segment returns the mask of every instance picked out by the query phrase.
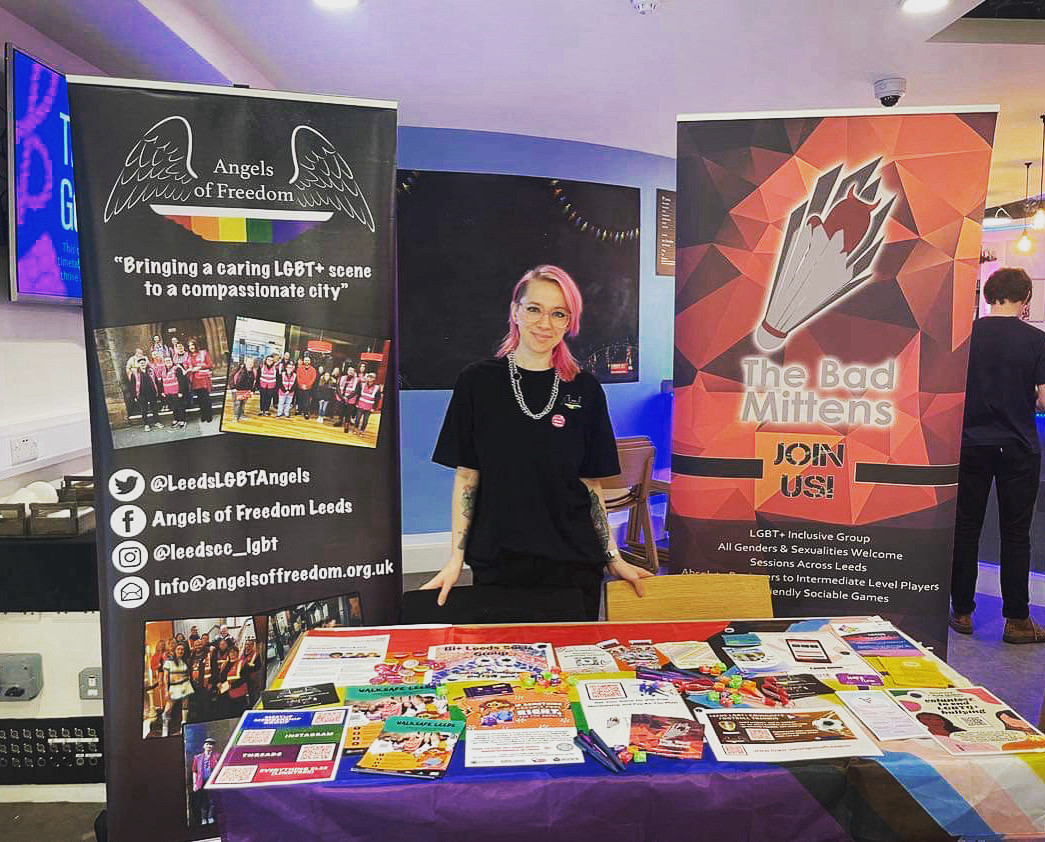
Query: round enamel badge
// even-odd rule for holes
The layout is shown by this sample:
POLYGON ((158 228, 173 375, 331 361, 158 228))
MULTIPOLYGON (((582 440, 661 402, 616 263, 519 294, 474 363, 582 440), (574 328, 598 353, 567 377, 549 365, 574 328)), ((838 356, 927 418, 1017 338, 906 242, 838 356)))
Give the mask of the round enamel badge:
POLYGON ((551 421, 552 425, 557 428, 561 428, 565 426, 565 417, 561 414, 556 414, 552 416, 551 421))

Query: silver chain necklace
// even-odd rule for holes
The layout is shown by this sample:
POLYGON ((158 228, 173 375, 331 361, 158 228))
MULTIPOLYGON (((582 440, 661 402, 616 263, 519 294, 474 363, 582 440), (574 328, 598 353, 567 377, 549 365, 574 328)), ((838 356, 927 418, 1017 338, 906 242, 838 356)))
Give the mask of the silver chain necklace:
POLYGON ((539 420, 546 416, 555 405, 558 396, 560 377, 556 369, 550 397, 544 409, 538 413, 532 412, 527 405, 520 386, 521 376, 515 361, 514 351, 507 355, 511 386, 517 402, 522 412, 528 417, 534 420, 539 420))

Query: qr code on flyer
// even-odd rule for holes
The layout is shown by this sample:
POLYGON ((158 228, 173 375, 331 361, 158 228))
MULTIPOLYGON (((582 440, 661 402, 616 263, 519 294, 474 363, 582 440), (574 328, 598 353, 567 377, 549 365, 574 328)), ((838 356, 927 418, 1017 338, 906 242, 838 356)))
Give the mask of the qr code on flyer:
POLYGON ((275 729, 252 729, 242 731, 236 745, 269 745, 275 734, 275 729))
POLYGON ((221 769, 214 781, 218 784, 238 784, 251 783, 258 768, 257 764, 246 766, 227 766, 221 769))
POLYGON ((313 725, 341 724, 344 720, 345 714, 345 709, 335 709, 337 710, 317 711, 313 716, 313 725))
POLYGON ((336 748, 336 744, 312 744, 312 745, 302 745, 296 758, 298 763, 329 761, 333 759, 336 748))
POLYGON ((773 736, 771 730, 766 728, 746 728, 745 732, 749 740, 754 741, 773 741, 773 736))
POLYGON ((586 688, 590 700, 622 700, 626 698, 626 694, 623 685, 617 682, 609 683, 587 684, 586 688))
POLYGON ((746 748, 744 746, 736 745, 723 745, 722 747, 724 755, 735 756, 743 756, 747 754, 746 748))

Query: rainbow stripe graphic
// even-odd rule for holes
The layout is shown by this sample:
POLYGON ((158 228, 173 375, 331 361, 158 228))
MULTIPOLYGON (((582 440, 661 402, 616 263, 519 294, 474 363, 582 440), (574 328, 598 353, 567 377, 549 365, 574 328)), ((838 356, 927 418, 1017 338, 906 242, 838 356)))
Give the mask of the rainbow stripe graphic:
POLYGON ((207 241, 238 243, 284 243, 329 220, 334 213, 327 211, 310 211, 168 205, 151 204, 150 208, 156 213, 178 224, 207 241))

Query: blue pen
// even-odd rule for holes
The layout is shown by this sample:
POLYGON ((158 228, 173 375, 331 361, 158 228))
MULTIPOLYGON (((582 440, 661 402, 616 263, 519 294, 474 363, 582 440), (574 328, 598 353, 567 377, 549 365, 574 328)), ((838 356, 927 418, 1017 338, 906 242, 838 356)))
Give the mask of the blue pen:
POLYGON ((594 729, 589 729, 585 736, 592 741, 595 745, 619 771, 625 771, 625 764, 618 758, 616 754, 597 733, 594 729))
POLYGON ((574 744, 587 756, 594 760, 610 772, 617 774, 617 769, 606 758, 602 757, 600 753, 593 751, 580 735, 576 735, 573 739, 574 744))

